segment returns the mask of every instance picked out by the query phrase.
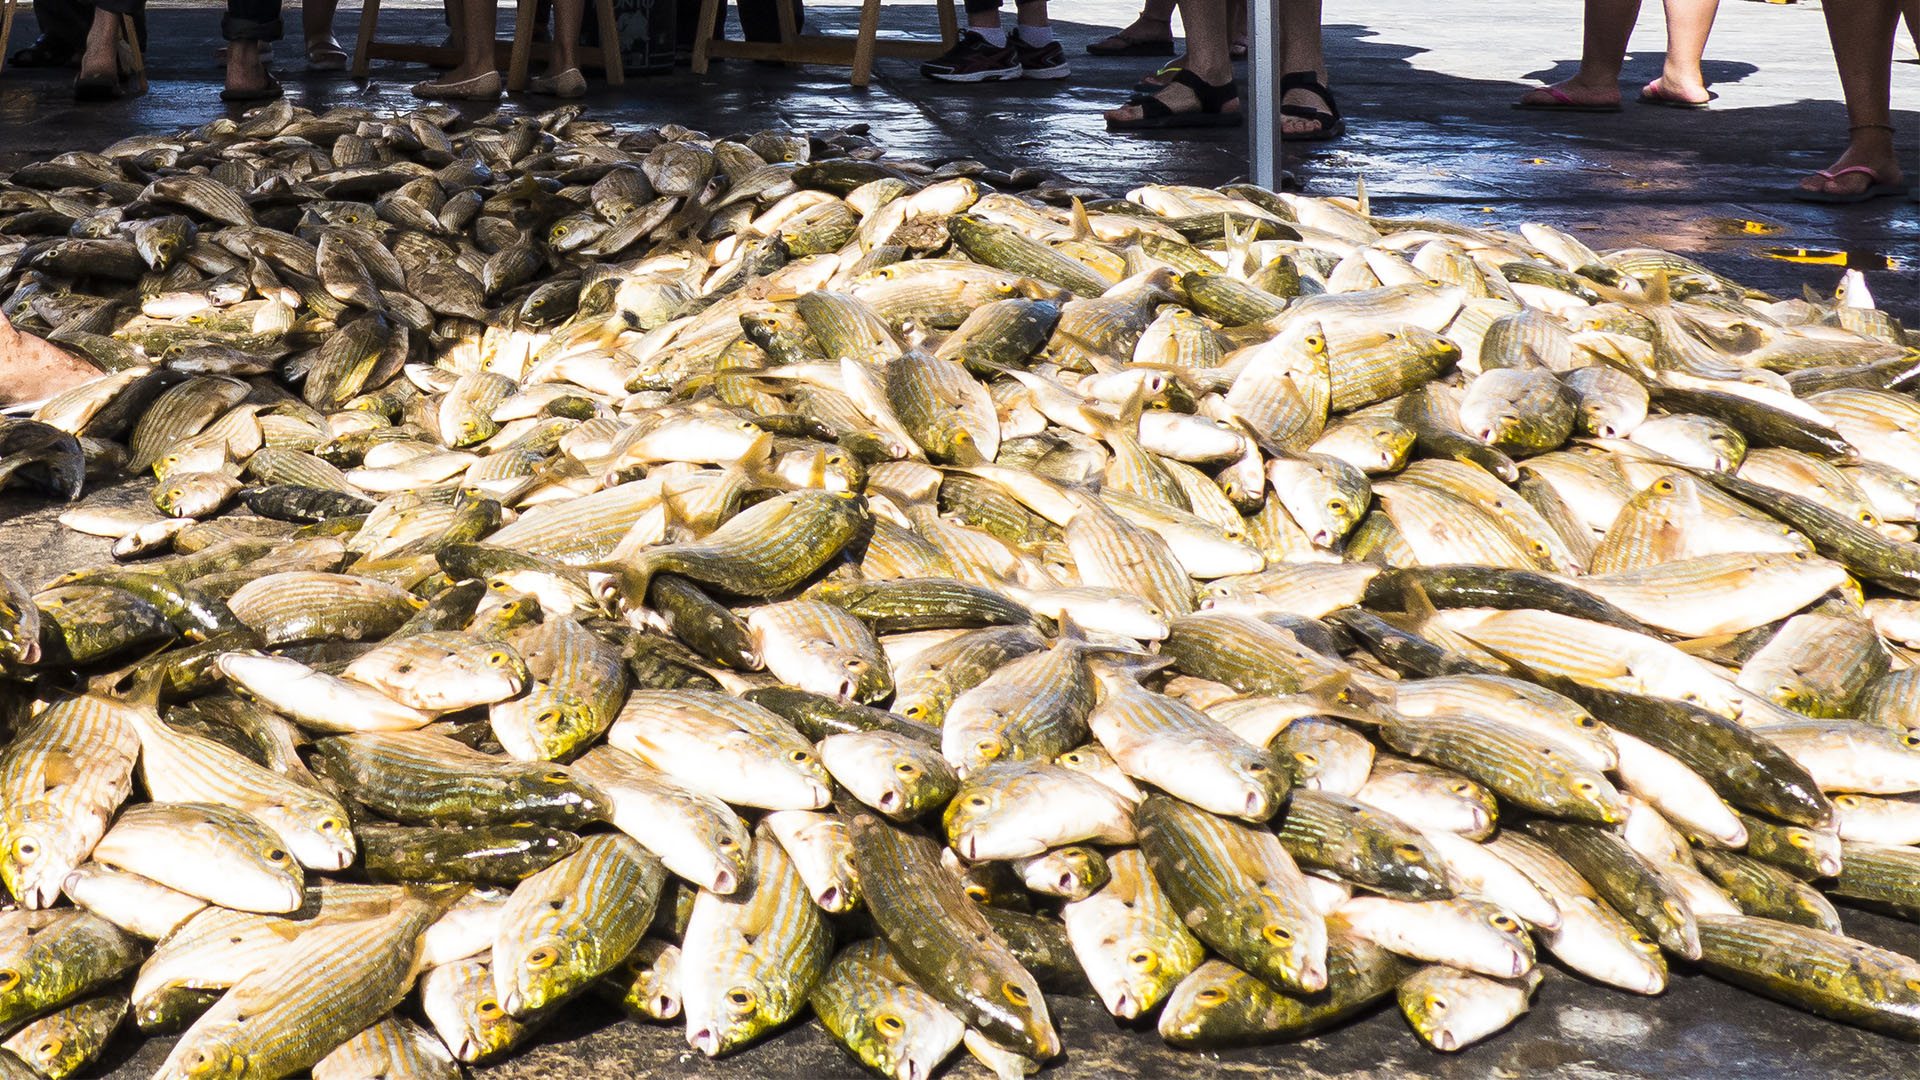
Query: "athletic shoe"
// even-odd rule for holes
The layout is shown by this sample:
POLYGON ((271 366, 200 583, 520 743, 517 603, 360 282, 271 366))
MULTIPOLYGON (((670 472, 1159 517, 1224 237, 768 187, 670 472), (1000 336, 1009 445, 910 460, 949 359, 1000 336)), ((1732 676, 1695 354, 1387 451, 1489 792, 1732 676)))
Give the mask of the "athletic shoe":
POLYGON ((1015 48, 1021 68, 1021 78, 1047 80, 1065 78, 1071 73, 1065 53, 1057 40, 1050 41, 1043 45, 1032 46, 1019 39, 1017 30, 1009 40, 1015 48))
POLYGON ((934 80, 962 83, 1011 80, 1023 76, 1023 66, 1013 43, 996 48, 977 32, 969 30, 964 32, 955 46, 943 55, 922 64, 921 75, 934 80))

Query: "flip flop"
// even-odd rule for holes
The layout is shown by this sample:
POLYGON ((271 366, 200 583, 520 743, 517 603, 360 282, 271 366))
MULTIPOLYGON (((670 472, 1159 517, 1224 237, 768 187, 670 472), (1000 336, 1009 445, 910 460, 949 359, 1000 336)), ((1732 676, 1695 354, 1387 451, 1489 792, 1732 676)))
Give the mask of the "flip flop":
POLYGON ((1817 191, 1795 188, 1788 194, 1800 201, 1824 204, 1852 204, 1865 202, 1873 199, 1904 194, 1907 190, 1903 185, 1885 182, 1868 166, 1853 166, 1836 170, 1821 170, 1815 174, 1830 181, 1846 175, 1857 173, 1864 174, 1869 180, 1868 186, 1860 192, 1848 193, 1817 191))
POLYGON ((1642 104, 1685 110, 1700 110, 1708 108, 1710 103, 1718 97, 1711 93, 1706 101, 1695 102, 1675 96, 1660 88, 1658 78, 1648 83, 1642 90, 1637 100, 1642 104))
POLYGON ((7 62, 11 65, 22 68, 41 68, 70 67, 78 63, 81 53, 80 49, 64 46, 42 33, 32 43, 14 52, 7 62))
POLYGON ((278 99, 284 95, 284 87, 269 75, 266 79, 266 85, 260 88, 246 89, 223 89, 219 96, 223 102, 245 102, 262 101, 278 99))
POLYGON ((1116 33, 1104 39, 1087 45, 1086 50, 1089 54, 1100 56, 1136 56, 1145 57, 1174 55, 1175 50, 1172 38, 1140 39, 1127 38, 1123 33, 1116 33))
POLYGON ((1612 113, 1621 111, 1621 105, 1617 103, 1607 104, 1587 104, 1577 102, 1570 96, 1556 86, 1550 85, 1538 88, 1544 90, 1556 100, 1552 103, 1516 102, 1510 107, 1516 110, 1533 111, 1598 113, 1612 113))

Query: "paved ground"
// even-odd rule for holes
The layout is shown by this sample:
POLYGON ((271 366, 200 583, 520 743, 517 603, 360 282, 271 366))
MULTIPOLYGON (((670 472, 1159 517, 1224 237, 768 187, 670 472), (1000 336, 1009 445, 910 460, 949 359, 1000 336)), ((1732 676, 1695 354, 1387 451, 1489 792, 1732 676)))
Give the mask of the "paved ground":
MULTIPOLYGON (((1516 114, 1507 107, 1531 81, 1564 77, 1578 48, 1579 4, 1492 0, 1455 4, 1378 0, 1331 8, 1324 40, 1352 134, 1332 145, 1290 147, 1288 160, 1313 192, 1347 192, 1362 175, 1377 203, 1394 211, 1506 223, 1539 218, 1577 229, 1593 247, 1652 244, 1689 253, 1730 274, 1782 293, 1832 288, 1841 261, 1868 269, 1883 305, 1920 324, 1920 206, 1890 200, 1860 208, 1810 208, 1783 195, 1800 174, 1828 163, 1843 143, 1844 119, 1817 6, 1727 2, 1708 57, 1719 101, 1692 114, 1630 105, 1619 115, 1516 114), (1788 262, 1767 251, 1831 251, 1830 263, 1788 262)), ((1614 1077, 1911 1080, 1913 1048, 1876 1035, 1827 1023, 1683 971, 1667 995, 1642 1001, 1553 972, 1530 1014, 1511 1033, 1451 1058, 1424 1049, 1389 1007, 1315 1041, 1197 1057, 1167 1051, 1149 1031, 1128 1031, 1085 1002, 1055 1001, 1069 1053, 1044 1075, 1063 1079, 1174 1076, 1203 1062, 1206 1075, 1372 1078, 1614 1077)), ((931 158, 974 157, 996 166, 1041 163, 1114 190, 1156 180, 1220 183, 1245 171, 1241 139, 1109 137, 1097 112, 1118 102, 1149 62, 1084 58, 1080 47, 1130 19, 1130 5, 1102 0, 1063 8, 1075 21, 1058 24, 1077 66, 1067 83, 955 87, 925 83, 905 61, 880 61, 871 89, 851 92, 833 69, 784 70, 720 63, 711 75, 638 80, 623 92, 597 88, 588 103, 596 114, 639 124, 673 121, 715 131, 869 123, 899 153, 931 158)), ((154 93, 134 102, 82 108, 70 102, 62 73, 0 73, 0 168, 144 131, 189 126, 217 113, 217 11, 165 1, 152 9, 154 93)), ((767 1046, 714 1065, 687 1053, 678 1028, 620 1024, 587 1003, 515 1061, 477 1071, 490 1080, 584 1080, 598 1076, 810 1079, 862 1075, 812 1024, 784 1032, 767 1046)), ((105 560, 104 544, 60 532, 51 509, 0 498, 0 569, 36 583, 72 567, 105 560)), ((422 69, 377 64, 370 84, 303 75, 292 58, 281 71, 301 104, 404 108, 422 69)), ((1904 36, 1893 91, 1910 168, 1920 139, 1920 69, 1904 36)), ((383 37, 438 39, 439 15, 406 0, 385 7, 383 37)), ((1849 911, 1848 924, 1868 940, 1914 954, 1914 926, 1849 911)), ((168 1044, 121 1042, 106 1065, 113 1078, 147 1076, 168 1044)), ((1662 34, 1650 9, 1626 72, 1629 88, 1657 73, 1662 34)), ((930 34, 934 16, 926 5, 889 5, 883 26, 930 34)), ((809 6, 815 23, 844 30, 851 23, 845 4, 809 6)), ((36 33, 24 9, 14 48, 36 33)), ((342 37, 350 41, 357 11, 340 14, 342 37)), ((542 108, 538 99, 514 99, 509 108, 542 108)), ((969 1062, 949 1075, 986 1076, 969 1062)))
MULTIPOLYGON (((1575 228, 1595 247, 1650 243, 1692 254, 1736 277, 1792 296, 1804 284, 1830 290, 1842 261, 1868 269, 1884 305, 1920 322, 1920 206, 1899 199, 1846 208, 1806 206, 1784 196, 1801 174, 1829 164, 1844 142, 1844 113, 1818 7, 1727 0, 1709 49, 1707 71, 1720 97, 1709 111, 1687 112, 1634 105, 1608 115, 1521 113, 1508 108, 1528 83, 1569 74, 1579 46, 1579 4, 1505 0, 1434 4, 1425 0, 1329 6, 1324 45, 1352 133, 1338 142, 1289 147, 1289 160, 1313 192, 1347 192, 1361 176, 1380 204, 1392 211, 1507 223, 1539 218, 1575 228), (1768 256, 1802 249, 1826 261, 1809 265, 1768 256)), ((1115 190, 1150 180, 1222 182, 1246 170, 1241 136, 1120 137, 1106 134, 1098 110, 1115 105, 1153 61, 1088 58, 1081 47, 1132 17, 1128 0, 1093 0, 1057 7, 1077 71, 1065 82, 945 86, 920 79, 909 61, 880 61, 870 89, 851 91, 834 68, 783 70, 737 62, 717 64, 712 73, 636 80, 625 91, 597 86, 588 103, 597 113, 640 123, 676 121, 714 130, 752 129, 783 122, 800 128, 868 120, 900 152, 933 158, 975 157, 995 165, 1042 163, 1115 190)), ((64 74, 7 71, 0 79, 0 166, 111 140, 132 131, 196 124, 219 106, 211 57, 219 16, 203 3, 158 0, 153 9, 152 95, 105 107, 73 105, 64 74)), ((382 63, 364 88, 337 77, 308 77, 290 41, 281 47, 296 99, 315 107, 344 102, 402 109, 423 69, 382 63)), ((1904 33, 1897 45, 1893 101, 1912 176, 1920 134, 1920 62, 1904 33)), ((437 11, 403 0, 383 10, 382 37, 436 40, 444 33, 437 11)), ((1648 5, 1624 78, 1630 90, 1658 73, 1663 38, 1656 5, 1648 5)), ((890 31, 931 35, 935 19, 927 4, 889 4, 882 23, 890 31)), ((857 10, 845 0, 808 5, 814 24, 844 30, 857 10)), ((342 38, 351 41, 358 9, 337 16, 342 38)), ((23 17, 14 44, 31 40, 33 21, 23 17)), ((541 99, 517 98, 508 107, 540 108, 541 99)))

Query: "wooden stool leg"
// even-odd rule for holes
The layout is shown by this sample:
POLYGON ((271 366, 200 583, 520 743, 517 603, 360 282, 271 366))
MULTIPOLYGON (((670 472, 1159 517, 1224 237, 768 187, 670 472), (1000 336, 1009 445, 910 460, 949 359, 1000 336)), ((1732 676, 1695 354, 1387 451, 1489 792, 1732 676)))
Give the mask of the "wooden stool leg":
MULTIPOLYGON (((781 44, 791 46, 799 36, 792 5, 788 0, 774 0, 777 16, 781 44)), ((796 61, 787 61, 787 67, 797 67, 802 66, 796 61)))
POLYGON ((137 86, 136 94, 145 95, 149 89, 144 67, 144 59, 140 44, 137 25, 132 14, 123 14, 120 18, 122 32, 127 42, 137 86))
POLYGON ((350 72, 351 77, 362 80, 368 76, 370 60, 370 49, 375 37, 380 4, 380 0, 363 0, 362 12, 359 23, 357 43, 350 72))
POLYGON ((0 70, 3 70, 6 58, 17 7, 17 0, 3 0, 4 6, 0 11, 0 70))
POLYGON ((958 23, 955 0, 939 0, 936 6, 943 48, 950 49, 956 45, 958 40, 958 23))
POLYGON ((509 67, 508 90, 523 91, 527 87, 534 27, 537 11, 537 0, 518 0, 509 67))
POLYGON ((624 85, 624 71, 620 35, 615 22, 612 0, 596 0, 596 9, 599 26, 600 49, 603 59, 603 67, 607 84, 614 86, 624 85))
POLYGON ((690 70, 696 74, 705 74, 709 67, 709 48, 714 33, 713 25, 721 9, 722 0, 702 0, 699 17, 693 36, 694 45, 690 62, 690 70))
POLYGON ((850 84, 856 87, 865 87, 869 84, 877 34, 881 0, 864 0, 859 28, 854 48, 850 84))

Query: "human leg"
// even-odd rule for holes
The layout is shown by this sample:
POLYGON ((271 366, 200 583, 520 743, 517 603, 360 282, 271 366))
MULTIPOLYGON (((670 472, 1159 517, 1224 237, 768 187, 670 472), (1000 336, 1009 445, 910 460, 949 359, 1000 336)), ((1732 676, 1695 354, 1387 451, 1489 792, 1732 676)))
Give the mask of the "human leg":
POLYGON ((1281 0, 1277 30, 1281 39, 1282 105, 1282 130, 1285 138, 1311 141, 1333 137, 1345 129, 1330 88, 1322 48, 1321 32, 1322 0, 1281 0))
POLYGON ((920 70, 923 76, 940 81, 971 83, 989 81, 1001 81, 1019 78, 1023 70, 1016 45, 1008 40, 1007 32, 1001 24, 999 0, 965 0, 966 26, 956 44, 944 54, 922 64, 920 70))
POLYGON ((1674 102, 1703 103, 1710 99, 1701 70, 1701 61, 1718 6, 1718 0, 1666 0, 1667 47, 1662 75, 1646 87, 1642 97, 1652 97, 1674 102))
POLYGON ((267 74, 262 58, 267 43, 277 40, 283 35, 280 0, 228 0, 226 14, 222 21, 222 33, 228 42, 226 80, 222 98, 228 100, 256 100, 279 96, 281 91, 278 83, 267 74))
POLYGON ((1618 82, 1631 32, 1638 15, 1641 0, 1587 0, 1584 11, 1583 46, 1580 68, 1573 77, 1548 87, 1535 88, 1521 98, 1521 106, 1544 108, 1569 107, 1582 108, 1617 106, 1620 100, 1618 82))
POLYGON ((1064 78, 1071 72, 1063 49, 1054 37, 1049 21, 1046 0, 1025 0, 1016 4, 1016 26, 1011 40, 1021 64, 1023 78, 1046 80, 1064 78))
MULTIPOLYGON (((578 49, 586 0, 554 0, 554 31, 551 56, 547 76, 532 79, 530 85, 533 92, 572 98, 584 96, 587 86, 579 68, 578 49)), ((602 48, 618 48, 616 35, 607 32, 602 39, 602 48)))
POLYGON ((494 43, 497 20, 497 0, 447 0, 450 18, 462 50, 461 63, 434 80, 418 84, 412 89, 416 96, 439 99, 468 99, 497 97, 501 88, 501 80, 494 62, 494 43))
POLYGON ((1816 195, 1835 196, 1857 195, 1880 185, 1896 187, 1903 179, 1895 150, 1890 104, 1892 48, 1898 22, 1903 13, 1910 22, 1920 18, 1920 0, 1853 0, 1822 5, 1847 107, 1849 139, 1847 148, 1829 169, 1802 179, 1799 190, 1816 195))
POLYGON ((1229 51, 1231 35, 1226 0, 1180 0, 1179 8, 1187 36, 1187 53, 1183 67, 1169 84, 1148 97, 1138 96, 1119 108, 1104 113, 1110 128, 1124 130, 1150 125, 1178 126, 1189 123, 1237 123, 1241 105, 1233 86, 1233 69, 1229 51))
POLYGON ((1150 56, 1173 55, 1171 26, 1171 20, 1175 7, 1175 0, 1148 0, 1132 23, 1106 38, 1087 46, 1087 51, 1095 55, 1118 56, 1150 56))
POLYGON ((347 64, 347 54, 334 34, 332 25, 339 0, 303 0, 302 13, 302 27, 309 69, 323 71, 343 70, 347 64))

